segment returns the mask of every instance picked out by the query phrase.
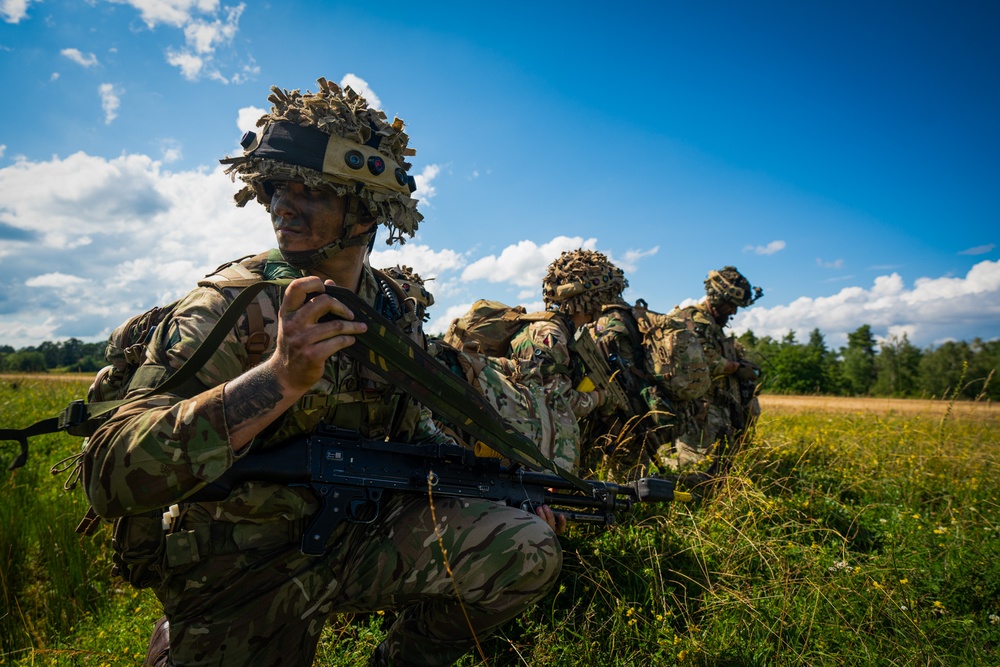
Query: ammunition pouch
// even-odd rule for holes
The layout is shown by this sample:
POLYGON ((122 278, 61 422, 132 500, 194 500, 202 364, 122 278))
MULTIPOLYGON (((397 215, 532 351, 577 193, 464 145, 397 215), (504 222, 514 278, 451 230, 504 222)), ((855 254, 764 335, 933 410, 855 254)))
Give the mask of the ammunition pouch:
POLYGON ((165 533, 162 526, 162 511, 157 510, 142 514, 122 517, 114 520, 112 538, 112 573, 123 578, 136 588, 146 588, 161 580, 164 573, 165 533))

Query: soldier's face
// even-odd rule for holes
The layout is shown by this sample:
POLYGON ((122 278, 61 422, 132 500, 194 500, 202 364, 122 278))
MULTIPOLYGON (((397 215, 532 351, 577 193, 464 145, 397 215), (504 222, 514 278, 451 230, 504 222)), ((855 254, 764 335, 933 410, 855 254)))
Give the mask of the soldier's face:
POLYGON ((738 308, 736 305, 728 301, 723 301, 722 303, 716 306, 712 306, 712 313, 716 323, 721 326, 725 326, 733 315, 737 312, 738 308))
POLYGON ((283 251, 308 251, 318 249, 342 237, 346 210, 346 197, 335 195, 331 190, 309 188, 299 181, 271 181, 274 191, 271 197, 270 213, 279 249, 283 251))

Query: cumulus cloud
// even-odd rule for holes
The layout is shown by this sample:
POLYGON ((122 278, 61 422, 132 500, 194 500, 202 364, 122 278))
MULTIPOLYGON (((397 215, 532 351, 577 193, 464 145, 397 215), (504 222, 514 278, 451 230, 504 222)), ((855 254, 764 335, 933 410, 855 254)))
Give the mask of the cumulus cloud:
POLYGON ((371 253, 370 264, 377 268, 385 268, 400 265, 409 266, 425 280, 433 279, 446 272, 458 270, 467 264, 465 257, 453 250, 447 249, 436 251, 427 246, 410 242, 397 247, 385 250, 375 250, 371 253))
POLYGON ((254 106, 239 108, 237 119, 237 125, 241 133, 245 133, 248 131, 258 131, 256 124, 257 120, 268 111, 254 106))
POLYGON ((340 83, 341 87, 345 87, 349 86, 356 92, 365 97, 370 107, 378 109, 382 109, 382 104, 380 99, 370 86, 367 81, 352 73, 348 73, 341 79, 340 83))
POLYGON ((97 65, 98 61, 96 55, 92 53, 84 54, 79 50, 75 48, 68 48, 61 50, 61 54, 70 60, 79 64, 84 67, 91 67, 97 65))
POLYGON ((563 252, 580 248, 594 250, 596 246, 596 239, 592 238, 585 240, 581 237, 559 236, 540 246, 530 240, 524 240, 507 247, 498 255, 491 255, 474 261, 465 268, 462 274, 462 280, 486 280, 492 283, 507 283, 522 287, 534 287, 540 285, 549 264, 563 252))
POLYGON ((427 205, 436 194, 436 189, 433 184, 434 181, 440 173, 440 166, 433 164, 424 167, 421 173, 415 175, 414 179, 417 187, 411 196, 419 200, 427 205))
POLYGON ((0 0, 0 16, 2 16, 5 22, 14 24, 18 23, 27 16, 27 7, 31 4, 31 0, 0 0))
POLYGON ((801 297, 788 304, 767 308, 759 305, 742 312, 734 319, 733 328, 739 333, 751 328, 757 336, 769 335, 777 338, 792 330, 802 332, 818 328, 834 343, 846 341, 846 334, 868 323, 878 335, 890 335, 895 331, 906 331, 911 341, 919 345, 928 345, 949 337, 967 339, 977 336, 988 338, 996 337, 996 322, 1000 320, 1000 261, 983 261, 973 266, 964 277, 920 277, 908 288, 898 272, 877 277, 870 287, 846 287, 832 296, 815 298, 801 297))
POLYGON ((120 104, 120 96, 123 92, 120 88, 110 83, 103 83, 97 88, 101 99, 101 103, 105 116, 105 123, 109 124, 117 117, 120 104))
POLYGON ((170 138, 161 140, 160 144, 161 152, 161 161, 167 164, 175 162, 180 159, 183 155, 182 149, 180 144, 177 140, 170 138))
POLYGON ((184 78, 194 81, 203 77, 223 83, 242 83, 259 71, 251 56, 236 74, 226 77, 215 63, 220 48, 230 47, 239 29, 239 20, 246 7, 244 3, 220 8, 218 0, 109 0, 114 3, 129 5, 138 10, 142 19, 150 30, 156 29, 160 24, 182 30, 184 37, 184 45, 171 47, 166 50, 166 59, 169 64, 178 68, 184 78))
POLYGON ((220 170, 171 172, 163 170, 162 163, 144 155, 122 155, 111 160, 81 153, 39 162, 21 160, 0 170, 0 191, 6 192, 0 216, 0 343, 20 347, 73 336, 83 339, 101 338, 127 317, 175 299, 193 287, 206 272, 225 261, 273 247, 273 234, 261 207, 236 208, 231 201, 236 187, 220 170))
POLYGON ((743 252, 753 252, 759 255, 771 255, 786 248, 786 242, 783 240, 773 240, 765 246, 759 245, 755 246, 751 244, 747 245, 743 248, 743 252))
POLYGON ((995 249, 996 245, 997 244, 991 243, 990 244, 982 245, 970 248, 959 252, 960 255, 979 255, 988 253, 995 249))

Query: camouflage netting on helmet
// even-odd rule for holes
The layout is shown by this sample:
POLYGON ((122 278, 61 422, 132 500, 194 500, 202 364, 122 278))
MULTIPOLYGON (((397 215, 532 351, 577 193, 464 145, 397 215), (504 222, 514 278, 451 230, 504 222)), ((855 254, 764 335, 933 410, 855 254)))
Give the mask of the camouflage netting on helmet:
POLYGON ((425 287, 425 281, 410 267, 403 265, 399 265, 382 269, 383 272, 395 280, 406 294, 408 298, 412 298, 416 304, 417 315, 425 321, 430 317, 426 310, 434 304, 434 297, 425 287))
POLYGON ((720 305, 726 302, 732 303, 738 307, 747 307, 763 295, 761 288, 751 286, 750 282, 733 266, 726 266, 717 271, 711 271, 704 283, 708 302, 712 305, 720 305))
MULTIPOLYGON (((411 166, 404 158, 415 154, 415 150, 408 147, 408 136, 404 131, 404 122, 396 117, 390 125, 381 110, 369 109, 366 99, 349 87, 342 88, 321 77, 317 93, 284 90, 274 86, 268 99, 272 104, 271 112, 258 119, 257 126, 263 128, 269 123, 284 121, 316 129, 358 144, 365 144, 375 135, 381 137, 377 150, 407 171, 411 166)), ((272 159, 255 157, 251 151, 241 157, 227 158, 221 162, 227 165, 226 171, 234 180, 238 176, 246 185, 234 197, 240 208, 255 198, 269 209, 270 197, 265 187, 266 182, 273 179, 302 181, 307 187, 330 189, 338 195, 351 195, 360 198, 377 222, 386 226, 390 233, 387 243, 404 242, 403 234, 413 237, 423 216, 416 209, 417 201, 401 193, 360 186, 360 182, 346 180, 309 168, 272 159)))
POLYGON ((602 306, 617 299, 629 284, 622 271, 612 264, 604 254, 596 251, 580 249, 564 252, 549 265, 547 274, 543 280, 543 298, 548 308, 554 307, 563 313, 570 314, 578 312, 589 313, 599 311, 602 306))

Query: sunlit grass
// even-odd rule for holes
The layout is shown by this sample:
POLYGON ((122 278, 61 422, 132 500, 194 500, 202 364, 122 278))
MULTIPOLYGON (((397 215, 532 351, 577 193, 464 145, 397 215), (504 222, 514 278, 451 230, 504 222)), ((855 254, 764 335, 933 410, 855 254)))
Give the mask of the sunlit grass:
MULTIPOLYGON (((727 478, 706 501, 636 509, 609 532, 574 526, 564 538, 565 568, 557 588, 538 605, 483 643, 487 661, 470 653, 461 665, 1000 665, 1000 418, 957 410, 925 415, 846 413, 766 412, 758 424, 755 445, 741 452, 727 478)), ((161 614, 152 593, 135 591, 111 577, 107 530, 92 538, 80 538, 72 531, 87 508, 81 490, 67 491, 47 471, 53 463, 79 449, 79 439, 64 436, 34 438, 28 467, 0 476, 0 662, 21 665, 132 665, 140 663, 152 623, 161 614)), ((85 391, 86 383, 0 380, 0 426, 23 425, 52 414, 85 391)), ((360 665, 383 636, 392 613, 335 618, 325 630, 317 665, 360 665)), ((14 442, 0 448, 5 464, 16 454, 14 442)))

